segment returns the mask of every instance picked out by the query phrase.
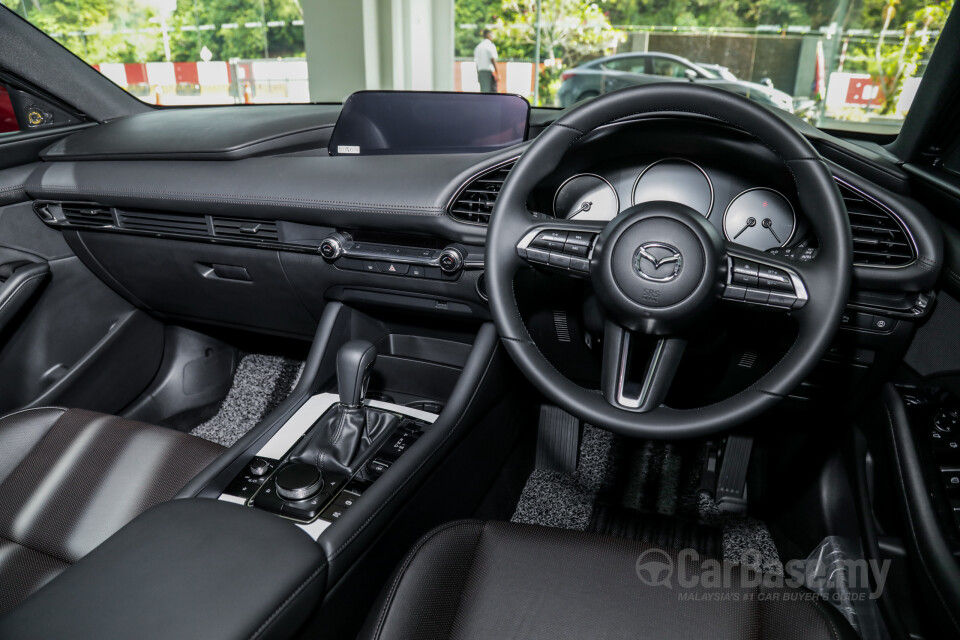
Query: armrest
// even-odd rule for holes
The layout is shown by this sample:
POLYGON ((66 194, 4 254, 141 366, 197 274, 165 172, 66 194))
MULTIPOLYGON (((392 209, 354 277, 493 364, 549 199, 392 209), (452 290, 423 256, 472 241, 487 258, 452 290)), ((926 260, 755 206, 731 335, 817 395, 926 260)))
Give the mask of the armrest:
POLYGON ((119 639, 201 638, 208 640, 247 638, 283 638, 291 636, 320 602, 326 579, 326 561, 318 545, 303 531, 280 517, 233 504, 205 499, 183 499, 164 503, 145 512, 0 620, 0 637, 9 640, 30 638, 119 639))

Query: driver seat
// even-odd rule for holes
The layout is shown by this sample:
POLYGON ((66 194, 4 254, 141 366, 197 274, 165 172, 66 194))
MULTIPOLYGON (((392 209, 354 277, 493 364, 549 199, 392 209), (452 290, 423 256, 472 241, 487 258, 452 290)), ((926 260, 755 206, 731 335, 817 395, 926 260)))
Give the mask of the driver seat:
POLYGON ((525 639, 588 638, 653 640, 708 637, 712 639, 853 640, 858 636, 837 610, 811 591, 770 584, 759 585, 758 575, 736 565, 714 561, 681 564, 677 552, 630 540, 589 533, 502 522, 458 521, 439 527, 422 538, 411 551, 381 595, 381 603, 369 617, 359 637, 370 640, 429 639, 525 639))

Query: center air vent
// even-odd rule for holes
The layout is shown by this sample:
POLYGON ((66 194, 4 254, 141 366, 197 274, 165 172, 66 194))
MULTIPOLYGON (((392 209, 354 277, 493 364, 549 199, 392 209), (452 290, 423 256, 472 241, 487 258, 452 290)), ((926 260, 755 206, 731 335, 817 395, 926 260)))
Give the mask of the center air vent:
POLYGON ((854 263, 858 265, 895 267, 909 265, 915 258, 915 250, 913 242, 903 224, 895 214, 882 204, 840 181, 838 185, 847 207, 853 239, 854 263))
POLYGON ((276 242, 279 238, 276 222, 270 221, 235 219, 213 218, 214 236, 265 242, 270 241, 276 242))
POLYGON ((150 232, 160 234, 200 236, 209 236, 206 218, 201 215, 124 210, 118 212, 121 228, 134 231, 150 232))
POLYGON ((90 227, 102 227, 111 226, 115 224, 112 210, 108 207, 104 207, 95 205, 71 204, 62 204, 61 209, 62 215, 70 225, 90 227))
POLYGON ((450 206, 449 213, 454 219, 464 222, 479 224, 488 224, 491 216, 494 204, 508 174, 517 160, 512 160, 481 174, 466 185, 456 196, 450 206))

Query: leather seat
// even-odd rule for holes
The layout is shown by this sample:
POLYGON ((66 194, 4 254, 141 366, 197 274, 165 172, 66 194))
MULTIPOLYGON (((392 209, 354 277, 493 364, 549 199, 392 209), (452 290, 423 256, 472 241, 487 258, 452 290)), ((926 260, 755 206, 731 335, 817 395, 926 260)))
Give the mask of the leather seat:
POLYGON ((677 553, 631 540, 552 528, 496 522, 460 521, 442 526, 421 539, 405 560, 369 618, 360 637, 377 640, 482 639, 628 638, 635 640, 667 640, 677 638, 812 640, 855 639, 857 635, 836 610, 812 592, 781 586, 755 586, 747 572, 736 565, 715 561, 682 568, 677 553), (731 578, 722 588, 715 584, 720 566, 731 578))
POLYGON ((173 497, 192 478, 225 450, 219 445, 177 431, 87 411, 50 408, 25 410, 0 418, 0 613, 8 611, 74 563, 142 512, 173 497))

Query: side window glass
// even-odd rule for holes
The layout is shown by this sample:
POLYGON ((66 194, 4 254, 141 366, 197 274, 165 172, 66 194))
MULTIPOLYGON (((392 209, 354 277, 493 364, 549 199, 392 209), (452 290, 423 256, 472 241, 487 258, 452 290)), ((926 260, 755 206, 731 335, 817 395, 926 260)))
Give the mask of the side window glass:
POLYGON ((684 78, 687 67, 672 60, 654 58, 654 75, 666 77, 680 78, 684 78))
POLYGON ((612 60, 604 64, 605 68, 610 70, 641 74, 645 72, 643 57, 631 57, 612 60))

